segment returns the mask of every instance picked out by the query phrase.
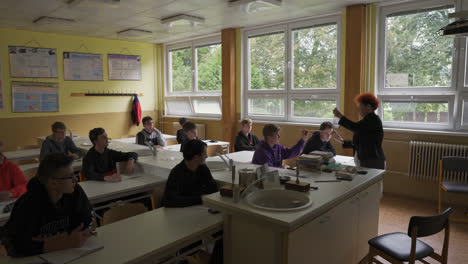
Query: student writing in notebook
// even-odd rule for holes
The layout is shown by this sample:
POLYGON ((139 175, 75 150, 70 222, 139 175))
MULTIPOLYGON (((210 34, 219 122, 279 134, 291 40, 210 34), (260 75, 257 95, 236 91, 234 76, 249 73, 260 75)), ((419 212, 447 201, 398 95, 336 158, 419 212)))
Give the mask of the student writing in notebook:
POLYGON ((44 157, 39 166, 37 176, 30 180, 27 187, 27 192, 17 200, 7 223, 0 231, 0 237, 5 248, 10 256, 24 256, 35 255, 57 250, 81 247, 92 234, 94 220, 92 216, 92 209, 87 197, 74 176, 72 166, 72 157, 62 153, 51 153, 44 157))

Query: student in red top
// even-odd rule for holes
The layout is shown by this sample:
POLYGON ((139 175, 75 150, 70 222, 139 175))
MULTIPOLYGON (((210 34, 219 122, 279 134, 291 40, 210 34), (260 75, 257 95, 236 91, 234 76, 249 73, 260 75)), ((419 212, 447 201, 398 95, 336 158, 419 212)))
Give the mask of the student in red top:
POLYGON ((3 154, 3 142, 0 141, 0 201, 3 201, 19 197, 26 192, 26 188, 27 182, 22 172, 17 165, 12 162, 8 161, 6 157, 3 154))

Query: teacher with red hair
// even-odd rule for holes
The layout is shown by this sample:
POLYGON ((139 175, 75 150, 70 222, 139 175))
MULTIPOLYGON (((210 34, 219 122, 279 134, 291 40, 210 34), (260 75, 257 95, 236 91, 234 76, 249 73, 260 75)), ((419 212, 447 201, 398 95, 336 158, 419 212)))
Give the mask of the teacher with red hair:
POLYGON ((382 122, 378 115, 374 114, 379 105, 379 99, 370 93, 363 93, 355 98, 359 113, 362 119, 358 122, 354 122, 345 117, 336 107, 333 111, 333 113, 339 120, 339 125, 340 125, 353 132, 353 140, 343 140, 343 148, 353 148, 356 166, 360 166, 370 168, 385 169, 385 156, 382 147, 382 143, 384 135, 382 122))

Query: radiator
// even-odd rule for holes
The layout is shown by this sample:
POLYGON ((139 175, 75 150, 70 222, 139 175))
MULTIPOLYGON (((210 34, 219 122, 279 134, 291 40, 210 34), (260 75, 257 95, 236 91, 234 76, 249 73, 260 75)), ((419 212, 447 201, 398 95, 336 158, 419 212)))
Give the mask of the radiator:
MULTIPOLYGON (((468 157, 468 145, 462 145, 448 144, 442 143, 428 142, 410 141, 409 170, 409 177, 421 180, 434 181, 438 181, 439 175, 439 162, 443 156, 453 156, 468 157)), ((443 172, 442 179, 445 181, 468 182, 468 173, 460 172, 449 172, 443 172)))

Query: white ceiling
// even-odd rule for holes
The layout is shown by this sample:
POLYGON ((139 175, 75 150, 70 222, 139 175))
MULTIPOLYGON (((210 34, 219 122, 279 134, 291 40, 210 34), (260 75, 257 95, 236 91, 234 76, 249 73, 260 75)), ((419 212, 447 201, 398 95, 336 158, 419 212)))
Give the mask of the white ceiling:
POLYGON ((379 0, 284 0, 282 6, 269 10, 253 14, 246 13, 238 6, 228 7, 228 0, 121 0, 119 5, 115 7, 98 3, 99 0, 85 0, 78 5, 70 8, 63 0, 0 0, 0 27, 7 28, 13 28, 43 32, 48 32, 95 37, 126 40, 150 43, 165 43, 187 38, 218 32, 225 28, 234 28, 261 25, 280 21, 325 14, 343 10, 347 6, 361 3, 380 2, 379 0), (174 28, 169 28, 160 23, 160 19, 182 13, 205 18, 205 23, 196 27, 174 28), (58 25, 52 24, 36 25, 31 22, 40 16, 48 16, 75 19, 76 23, 72 25, 58 25), (151 36, 135 38, 117 36, 116 32, 129 28, 140 29, 153 32, 151 36))

